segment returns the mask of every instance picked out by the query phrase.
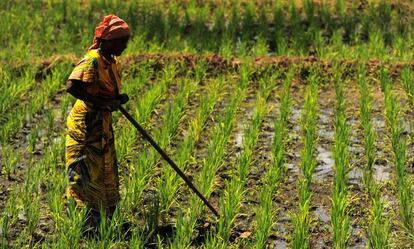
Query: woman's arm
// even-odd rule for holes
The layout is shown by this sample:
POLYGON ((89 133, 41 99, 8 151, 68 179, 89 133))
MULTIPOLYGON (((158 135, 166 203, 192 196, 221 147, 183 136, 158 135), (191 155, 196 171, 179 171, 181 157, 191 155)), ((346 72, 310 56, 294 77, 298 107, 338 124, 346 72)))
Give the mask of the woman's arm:
POLYGON ((121 103, 121 100, 114 98, 110 99, 98 97, 92 95, 88 93, 87 92, 84 87, 84 83, 80 81, 76 80, 68 80, 67 83, 67 92, 74 96, 74 97, 87 102, 92 103, 93 106, 98 109, 106 109, 112 111, 118 109, 121 103))

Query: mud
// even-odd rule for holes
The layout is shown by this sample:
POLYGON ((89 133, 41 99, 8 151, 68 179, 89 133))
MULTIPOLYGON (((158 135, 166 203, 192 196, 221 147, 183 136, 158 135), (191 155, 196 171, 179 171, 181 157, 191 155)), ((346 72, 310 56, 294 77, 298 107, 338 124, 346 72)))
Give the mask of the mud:
POLYGON ((300 136, 301 132, 300 119, 301 121, 301 108, 303 105, 303 99, 305 87, 302 83, 295 79, 291 87, 291 96, 292 100, 291 113, 288 123, 287 130, 288 130, 286 152, 285 166, 286 170, 282 176, 282 180, 277 191, 274 201, 274 205, 276 209, 276 223, 272 228, 271 232, 274 236, 271 237, 269 243, 277 248, 280 246, 289 248, 290 240, 290 236, 292 233, 291 214, 296 213, 296 205, 298 202, 298 193, 296 187, 297 178, 301 175, 300 164, 300 151, 302 147, 300 136))
MULTIPOLYGON (((234 230, 239 237, 244 233, 250 233, 254 231, 255 221, 255 216, 256 208, 260 205, 258 195, 262 185, 261 180, 264 174, 271 165, 271 158, 270 154, 272 149, 272 143, 274 134, 273 129, 275 120, 279 113, 279 100, 277 96, 280 96, 283 86, 280 81, 279 83, 271 93, 267 101, 269 107, 268 112, 264 117, 261 126, 261 131, 257 139, 257 143, 254 149, 253 156, 248 175, 246 188, 247 190, 242 199, 241 207, 239 213, 234 222, 234 230)), ((252 113, 254 110, 254 105, 249 104, 250 107, 248 112, 252 113)), ((246 120, 246 124, 250 123, 252 114, 248 114, 248 119, 246 120)), ((252 238, 242 236, 242 239, 247 240, 252 240, 252 238)))
POLYGON ((327 177, 333 177, 334 172, 334 161, 332 151, 327 150, 322 147, 318 147, 317 150, 317 154, 316 159, 318 163, 317 164, 313 178, 317 181, 322 181, 327 177))

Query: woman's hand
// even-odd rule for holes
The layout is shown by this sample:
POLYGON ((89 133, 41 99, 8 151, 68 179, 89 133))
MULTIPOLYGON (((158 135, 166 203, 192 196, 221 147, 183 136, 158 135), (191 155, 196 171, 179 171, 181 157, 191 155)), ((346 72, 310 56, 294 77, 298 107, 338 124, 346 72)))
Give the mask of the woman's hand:
POLYGON ((129 99, 128 95, 126 94, 121 94, 116 98, 106 98, 95 96, 93 96, 87 93, 87 92, 83 87, 85 83, 80 82, 82 81, 73 80, 69 80, 67 86, 67 91, 75 97, 79 99, 90 103, 97 109, 110 111, 114 111, 118 109, 120 105, 126 103, 129 99))
POLYGON ((111 111, 116 111, 119 107, 121 104, 121 100, 117 99, 111 99, 105 104, 107 105, 104 105, 102 109, 105 110, 109 111, 113 112, 111 111))
POLYGON ((122 94, 118 95, 118 98, 121 102, 121 104, 124 104, 128 102, 129 100, 129 96, 126 94, 122 94))

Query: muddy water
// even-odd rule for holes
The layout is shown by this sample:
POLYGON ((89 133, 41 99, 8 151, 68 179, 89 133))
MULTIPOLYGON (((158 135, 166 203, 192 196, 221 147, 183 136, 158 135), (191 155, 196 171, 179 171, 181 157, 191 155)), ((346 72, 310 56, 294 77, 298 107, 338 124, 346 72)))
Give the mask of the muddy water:
MULTIPOLYGON (((268 137, 260 137, 259 135, 257 145, 254 149, 253 158, 258 160, 252 160, 249 171, 250 171, 247 180, 247 187, 248 191, 244 194, 238 216, 236 216, 232 233, 232 237, 239 237, 246 233, 250 233, 254 230, 253 226, 255 222, 255 206, 258 202, 257 192, 253 190, 262 176, 265 168, 261 165, 264 153, 260 150, 265 146, 268 141, 268 137), (259 139, 261 138, 266 140, 264 141, 259 139)), ((253 88, 250 88, 244 101, 241 105, 237 120, 242 120, 244 121, 235 123, 233 134, 230 142, 233 143, 236 151, 235 161, 242 151, 244 136, 246 135, 245 130, 251 123, 256 107, 257 98, 256 97, 257 89, 253 88)))
POLYGON ((322 181, 328 177, 333 177, 334 171, 333 173, 334 167, 334 161, 332 152, 318 145, 317 150, 317 154, 316 159, 318 163, 316 168, 313 177, 316 181, 322 181))
MULTIPOLYGON (((258 208, 260 204, 258 196, 262 188, 262 182, 263 176, 271 166, 272 158, 272 145, 274 134, 274 124, 275 120, 279 115, 279 100, 277 97, 281 91, 280 86, 275 88, 267 101, 269 107, 268 112, 264 117, 261 126, 261 131, 260 131, 253 155, 253 160, 250 169, 250 174, 248 175, 247 186, 249 190, 243 197, 242 206, 240 212, 244 214, 236 219, 236 225, 234 230, 239 234, 245 231, 255 231, 254 225, 256 217, 254 211, 258 208), (253 221, 249 224, 246 224, 247 221, 253 221)), ((271 232, 268 246, 272 248, 275 246, 272 244, 279 241, 278 248, 283 244, 283 240, 279 240, 277 234, 271 232)), ((275 204, 275 211, 278 207, 275 204)), ((250 239, 254 239, 253 234, 250 239)))
POLYGON ((310 242, 311 248, 330 248, 332 243, 331 238, 330 216, 331 202, 330 200, 331 196, 332 183, 334 172, 334 161, 332 151, 332 147, 334 139, 334 129, 333 125, 334 115, 334 106, 335 95, 332 87, 328 86, 320 86, 318 100, 319 108, 319 112, 317 128, 318 136, 316 151, 317 166, 313 175, 313 182, 311 185, 311 189, 313 193, 311 201, 311 217, 317 221, 312 225, 310 233, 310 242))
POLYGON ((368 194, 364 185, 364 170, 366 170, 365 152, 364 147, 363 129, 360 123, 359 111, 360 109, 360 97, 358 85, 356 81, 352 81, 344 90, 346 105, 347 123, 349 128, 348 139, 349 164, 350 170, 348 174, 348 196, 359 196, 355 199, 350 199, 349 205, 351 207, 349 216, 350 218, 350 230, 351 236, 349 243, 350 248, 366 248, 367 244, 366 224, 368 215, 367 211, 369 206, 369 201, 368 194))

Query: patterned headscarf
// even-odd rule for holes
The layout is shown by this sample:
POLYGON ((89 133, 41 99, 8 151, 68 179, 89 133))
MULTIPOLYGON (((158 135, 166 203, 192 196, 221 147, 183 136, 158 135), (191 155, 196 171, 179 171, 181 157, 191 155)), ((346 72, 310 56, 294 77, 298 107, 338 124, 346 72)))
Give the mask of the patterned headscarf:
POLYGON ((130 34, 130 30, 128 24, 123 20, 117 16, 115 15, 108 15, 104 17, 104 18, 98 25, 95 29, 95 35, 93 40, 93 44, 89 49, 89 50, 93 49, 97 49, 99 46, 99 39, 106 40, 110 40, 127 36, 131 35, 130 34))

